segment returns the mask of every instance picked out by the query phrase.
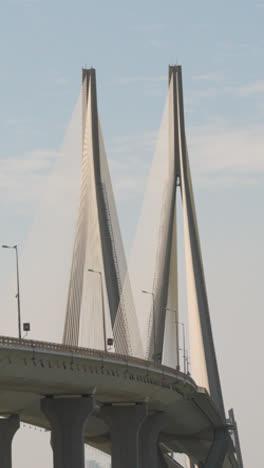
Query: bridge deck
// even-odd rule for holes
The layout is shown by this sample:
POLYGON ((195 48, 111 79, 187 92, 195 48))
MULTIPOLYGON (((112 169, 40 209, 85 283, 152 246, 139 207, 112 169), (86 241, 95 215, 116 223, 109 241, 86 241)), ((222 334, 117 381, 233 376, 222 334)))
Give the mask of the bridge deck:
MULTIPOLYGON (((193 456, 198 460, 205 460, 213 439, 215 429, 225 425, 208 393, 203 389, 196 386, 191 377, 173 369, 155 363, 132 357, 91 349, 71 347, 54 343, 42 342, 5 337, 0 337, 0 414, 19 414, 22 421, 49 429, 48 423, 40 409, 40 399, 47 395, 67 395, 94 394, 98 407, 96 414, 89 417, 85 433, 86 442, 110 454, 111 448, 108 426, 100 418, 100 406, 106 403, 127 404, 148 401, 149 411, 163 411, 166 415, 166 424, 160 440, 176 452, 184 452, 193 456)), ((236 466, 232 449, 225 460, 225 468, 236 466)))

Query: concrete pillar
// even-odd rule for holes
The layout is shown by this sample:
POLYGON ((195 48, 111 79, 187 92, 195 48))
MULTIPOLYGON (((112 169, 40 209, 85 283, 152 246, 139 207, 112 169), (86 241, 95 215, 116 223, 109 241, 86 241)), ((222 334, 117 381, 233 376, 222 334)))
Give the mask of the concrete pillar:
POLYGON ((224 428, 225 429, 219 429, 215 431, 214 440, 211 447, 206 461, 203 466, 203 468, 222 468, 225 458, 227 452, 231 443, 230 434, 229 436, 228 430, 224 428))
POLYGON ((163 468, 167 466, 158 444, 159 435, 164 425, 165 420, 165 416, 163 412, 159 412, 147 416, 144 421, 140 429, 139 436, 140 458, 140 468, 163 468))
POLYGON ((147 408, 145 404, 137 404, 132 406, 104 406, 101 410, 100 416, 104 419, 110 430, 112 453, 112 468, 140 468, 139 451, 139 432, 142 424, 147 415, 147 408))
POLYGON ((20 425, 19 418, 17 415, 13 415, 7 418, 0 419, 0 468, 12 468, 12 450, 11 452, 12 442, 13 438, 20 425))
POLYGON ((41 408, 50 423, 52 433, 51 436, 51 443, 53 450, 53 454, 54 468, 84 468, 84 432, 86 419, 93 411, 95 407, 94 401, 92 397, 79 397, 75 398, 68 397, 64 398, 45 398, 41 400, 41 408))

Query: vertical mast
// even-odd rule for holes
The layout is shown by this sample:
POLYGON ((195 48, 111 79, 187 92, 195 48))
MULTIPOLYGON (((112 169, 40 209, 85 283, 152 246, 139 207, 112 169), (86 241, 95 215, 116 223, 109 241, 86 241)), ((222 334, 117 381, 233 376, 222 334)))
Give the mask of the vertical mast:
POLYGON ((170 366, 172 361, 172 356, 168 355, 174 354, 173 360, 177 368, 179 364, 178 328, 178 289, 177 266, 177 241, 176 196, 177 182, 179 174, 179 165, 178 148, 179 142, 177 122, 177 116, 175 112, 176 94, 176 83, 173 76, 169 73, 169 153, 167 157, 169 158, 168 171, 166 185, 166 190, 160 223, 160 240, 156 259, 154 280, 153 285, 153 316, 148 353, 150 359, 161 362, 167 361, 169 356, 170 366), (169 336, 165 336, 167 331, 172 328, 176 331, 173 334, 174 347, 169 336), (163 356, 163 350, 167 356, 163 356), (171 341, 169 346, 167 341, 171 341))
MULTIPOLYGON (((123 278, 120 274, 118 261, 117 248, 118 246, 124 258, 123 245, 116 246, 111 221, 110 205, 114 207, 114 201, 109 199, 112 195, 110 178, 105 175, 108 169, 103 148, 102 138, 100 133, 97 104, 96 81, 95 69, 83 69, 82 76, 83 85, 82 92, 83 97, 82 148, 82 171, 80 201, 73 256, 66 317, 63 340, 64 344, 79 345, 79 330, 82 311, 83 295, 85 294, 84 285, 87 269, 96 267, 87 263, 87 256, 91 256, 91 246, 87 247, 89 237, 93 239, 97 231, 96 244, 92 247, 98 253, 94 255, 99 263, 99 267, 102 271, 109 308, 111 325, 113 329, 120 302, 123 278)), ((125 354, 129 353, 129 342, 128 329, 125 323, 124 314, 119 315, 119 333, 123 337, 117 340, 117 347, 116 351, 125 354)))
MULTIPOLYGON (((154 318, 151 329, 148 357, 157 361, 162 361, 163 348, 166 343, 165 328, 168 310, 175 310, 175 319, 178 324, 177 248, 176 243, 176 188, 180 186, 183 208, 188 302, 189 316, 189 331, 192 367, 192 374, 197 384, 206 387, 224 418, 224 406, 213 340, 205 282, 200 244, 191 179, 185 132, 183 94, 181 66, 169 66, 169 75, 169 172, 166 184, 166 192, 161 222, 161 237, 158 250, 153 288, 153 312, 154 318)), ((176 336, 176 346, 178 350, 178 336, 176 336)))
POLYGON ((184 218, 187 280, 188 299, 190 322, 189 330, 191 349, 192 374, 196 382, 200 385, 207 387, 212 397, 223 417, 225 417, 224 406, 213 338, 211 326, 209 310, 203 266, 193 193, 186 140, 185 132, 182 75, 181 66, 170 67, 170 74, 175 76, 176 86, 176 102, 178 123, 177 121, 179 140, 179 178, 182 195, 184 218))

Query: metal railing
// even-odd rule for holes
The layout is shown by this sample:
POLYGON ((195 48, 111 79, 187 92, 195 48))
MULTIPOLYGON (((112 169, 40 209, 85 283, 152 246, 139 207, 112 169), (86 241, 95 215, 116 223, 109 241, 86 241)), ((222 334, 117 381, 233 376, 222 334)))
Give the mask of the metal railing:
POLYGON ((136 357, 114 353, 96 349, 72 346, 64 344, 25 339, 19 339, 14 337, 0 336, 0 347, 21 349, 37 351, 41 352, 46 351, 58 353, 68 354, 72 356, 89 357, 100 359, 104 361, 115 361, 142 367, 147 368, 150 370, 157 370, 163 373, 183 379, 191 384, 196 388, 197 388, 194 382, 190 376, 181 372, 181 371, 165 366, 153 361, 149 361, 136 357))

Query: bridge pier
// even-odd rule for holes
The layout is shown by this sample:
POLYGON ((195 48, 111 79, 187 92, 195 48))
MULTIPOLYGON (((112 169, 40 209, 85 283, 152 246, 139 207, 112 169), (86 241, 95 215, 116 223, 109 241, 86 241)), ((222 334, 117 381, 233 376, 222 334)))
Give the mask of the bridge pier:
POLYGON ((41 408, 50 423, 52 433, 51 436, 51 443, 53 451, 53 458, 54 468, 84 468, 84 429, 87 418, 93 411, 95 407, 93 397, 67 397, 65 398, 45 398, 41 400, 41 408))
POLYGON ((18 429, 20 425, 19 417, 17 415, 13 415, 7 418, 0 419, 0 464, 1 468, 12 468, 12 443, 14 435, 18 429))
POLYGON ((135 404, 131 406, 108 405, 102 408, 100 414, 108 425, 110 430, 112 449, 112 468, 167 468, 167 465, 163 457, 158 444, 158 438, 165 421, 165 415, 161 412, 148 415, 148 409, 146 404, 135 404))
POLYGON ((204 468, 222 468, 225 458, 227 452, 231 442, 229 433, 227 429, 219 429, 215 431, 215 437, 208 455, 206 462, 201 466, 204 468))
POLYGON ((158 442, 159 435, 163 427, 165 420, 165 416, 163 412, 159 412, 147 416, 144 421, 141 427, 139 435, 140 459, 140 468, 166 468, 167 466, 163 457, 161 451, 159 447, 158 442))
POLYGON ((141 426, 147 415, 147 406, 144 404, 135 404, 131 406, 122 406, 112 405, 103 407, 100 414, 107 424, 110 430, 112 450, 112 468, 141 468, 140 461, 139 433, 141 426))

